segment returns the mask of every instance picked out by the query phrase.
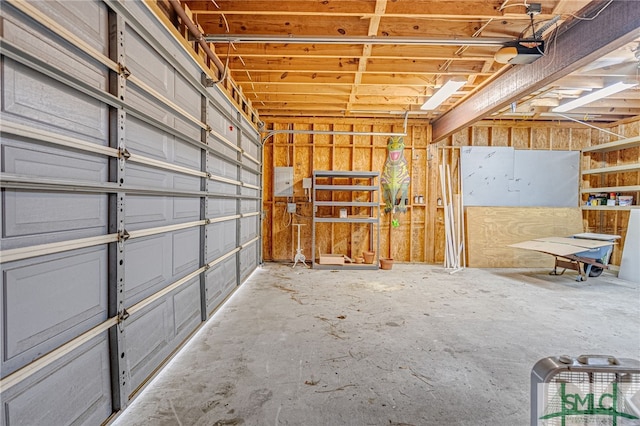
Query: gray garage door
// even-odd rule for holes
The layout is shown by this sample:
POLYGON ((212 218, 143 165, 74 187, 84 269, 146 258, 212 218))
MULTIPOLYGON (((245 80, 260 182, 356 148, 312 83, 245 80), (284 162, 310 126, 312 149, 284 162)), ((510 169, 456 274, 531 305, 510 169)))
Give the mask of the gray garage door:
POLYGON ((52 1, 2 2, 2 78, 0 211, 2 215, 0 317, 1 425, 100 424, 126 405, 166 360, 258 266, 260 253, 261 146, 258 133, 217 88, 203 86, 204 72, 143 2, 52 1))

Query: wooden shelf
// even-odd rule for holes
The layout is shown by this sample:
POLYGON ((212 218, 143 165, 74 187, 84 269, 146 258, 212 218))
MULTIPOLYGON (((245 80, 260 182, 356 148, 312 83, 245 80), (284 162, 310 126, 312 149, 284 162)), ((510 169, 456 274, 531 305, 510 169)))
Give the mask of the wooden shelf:
POLYGON ((317 206, 327 206, 332 207, 330 206, 341 207, 374 207, 380 205, 376 202, 360 202, 338 201, 316 201, 315 204, 317 206))
POLYGON ((636 209, 640 209, 640 206, 636 205, 626 206, 610 206, 602 205, 592 206, 585 205, 581 206, 582 211, 583 210, 605 210, 626 211, 636 209))
POLYGON ((317 190, 340 191, 371 191, 380 189, 376 186, 354 185, 325 185, 320 184, 313 187, 317 190))
POLYGON ((585 170, 583 170, 581 174, 583 175, 599 174, 612 173, 631 172, 640 171, 640 164, 634 163, 632 164, 628 164, 616 166, 603 167, 585 170))
POLYGON ((374 217, 349 217, 345 218, 331 217, 320 217, 316 216, 314 219, 316 223, 378 223, 378 218, 374 217))
MULTIPOLYGON (((639 136, 593 146, 582 150, 583 153, 606 153, 631 148, 640 147, 640 136, 639 136)), ((604 162, 603 167, 597 167, 592 169, 582 170, 581 176, 596 175, 611 173, 640 172, 640 162, 631 163, 618 165, 608 165, 604 162)), ((611 193, 617 193, 640 192, 640 185, 625 185, 619 186, 584 188, 580 190, 580 194, 611 193)), ((590 205, 584 205, 580 207, 584 211, 627 211, 640 208, 638 205, 624 206, 590 205)), ((587 181, 583 180, 583 184, 587 181)))
POLYGON ((628 138, 612 142, 596 145, 586 148, 582 150, 583 153, 588 152, 607 152, 630 148, 639 147, 640 145, 640 136, 628 138))
POLYGON ((587 188, 580 189, 582 194, 589 193, 600 193, 623 192, 635 192, 640 191, 640 185, 632 185, 628 186, 605 187, 587 188))

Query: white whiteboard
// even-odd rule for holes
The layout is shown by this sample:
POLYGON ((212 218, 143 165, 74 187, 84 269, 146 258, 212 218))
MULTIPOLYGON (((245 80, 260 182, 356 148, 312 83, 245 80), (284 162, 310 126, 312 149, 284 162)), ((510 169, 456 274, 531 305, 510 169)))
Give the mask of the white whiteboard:
POLYGON ((465 206, 508 206, 577 207, 579 203, 579 171, 580 151, 516 150, 509 147, 463 147, 461 151, 461 169, 463 184, 463 201, 465 206))

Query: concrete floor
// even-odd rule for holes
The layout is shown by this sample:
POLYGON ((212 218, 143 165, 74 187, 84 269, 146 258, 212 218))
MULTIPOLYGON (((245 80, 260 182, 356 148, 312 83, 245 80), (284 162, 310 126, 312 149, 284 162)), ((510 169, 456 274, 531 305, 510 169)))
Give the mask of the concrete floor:
POLYGON ((392 271, 340 271, 314 270, 282 264, 268 264, 257 270, 113 424, 119 425, 426 425, 529 425, 530 373, 535 361, 549 355, 611 354, 618 357, 640 359, 640 285, 618 279, 608 273, 581 283, 575 281, 576 273, 569 271, 562 276, 551 276, 543 269, 467 269, 452 275, 439 266, 395 264, 392 271))

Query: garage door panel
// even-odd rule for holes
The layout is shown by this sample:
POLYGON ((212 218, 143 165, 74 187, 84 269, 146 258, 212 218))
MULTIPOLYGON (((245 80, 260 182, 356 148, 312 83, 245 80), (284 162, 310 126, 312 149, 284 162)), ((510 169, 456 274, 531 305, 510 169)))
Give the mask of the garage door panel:
POLYGON ((200 292, 199 278, 194 278, 179 289, 173 297, 175 317, 175 336, 182 336, 189 333, 197 327, 201 321, 200 292))
POLYGON ((48 1, 10 2, 2 12, 1 36, 18 49, 4 51, 0 65, 1 89, 0 122, 21 125, 71 139, 71 145, 36 140, 42 132, 27 137, 3 133, 0 145, 0 171, 29 178, 28 191, 7 180, 0 194, 0 249, 7 250, 58 242, 68 244, 50 248, 63 251, 42 256, 25 250, 21 259, 0 265, 0 373, 9 387, 2 383, 0 426, 24 425, 102 424, 141 387, 200 325, 204 313, 213 311, 256 266, 257 243, 240 249, 240 224, 246 228, 242 238, 254 239, 255 218, 244 222, 235 215, 257 212, 261 204, 239 197, 260 192, 214 178, 261 186, 260 166, 233 148, 239 146, 251 156, 261 148, 254 128, 219 88, 203 88, 201 67, 144 2, 89 0, 83 1, 54 0, 48 1), (73 147, 73 140, 104 146, 125 148, 133 155, 128 160, 118 161, 113 150, 97 154, 79 144, 73 147), (67 251, 79 238, 95 237, 94 246, 67 251), (214 132, 203 132, 200 121, 205 115, 214 132), (48 184, 58 179, 69 183, 50 191, 48 184), (222 222, 203 225, 204 218, 225 218, 222 222), (128 237, 115 242, 117 231, 128 231, 128 237), (206 271, 202 264, 225 257, 206 271), (74 184, 92 183, 94 189, 76 188, 74 184), (212 180, 200 175, 204 171, 213 173, 212 180), (46 356, 59 349, 62 357, 46 356), (42 62, 42 68, 31 60, 31 55, 42 62), (203 90, 211 91, 212 97, 203 98, 203 90), (127 68, 112 71, 113 64, 127 68))
POLYGON ((139 164, 129 164, 127 168, 126 182, 130 185, 135 186, 139 186, 155 188, 163 188, 168 189, 172 187, 172 182, 171 175, 160 169, 151 168, 151 167, 139 164))
POLYGON ((53 19, 60 25, 72 33, 80 37, 87 43, 97 50, 106 55, 108 54, 108 15, 106 5, 100 1, 93 1, 71 2, 64 0, 49 0, 45 2, 33 2, 33 6, 46 14, 49 18, 53 19))
POLYGON ((258 236, 259 222, 258 216, 252 216, 240 219, 241 223, 240 226, 240 243, 242 244, 258 236))
MULTIPOLYGON (((208 134, 207 139, 207 145, 211 147, 215 152, 222 156, 232 159, 236 159, 238 156, 238 152, 229 146, 210 134, 208 134)), ((234 144, 235 141, 230 140, 226 139, 230 142, 234 144)))
POLYGON ((150 188, 173 189, 181 190, 200 191, 200 178, 176 173, 169 173, 161 169, 139 164, 129 164, 127 170, 127 174, 126 181, 129 185, 146 187, 150 188))
POLYGON ((227 116, 234 117, 237 115, 237 110, 229 101, 226 95, 217 87, 213 87, 207 92, 213 97, 214 101, 209 103, 208 108, 208 115, 224 115, 225 111, 227 116))
POLYGON ((172 269, 173 276, 179 276, 184 275, 198 269, 199 264, 200 228, 193 228, 174 232, 172 238, 173 243, 172 252, 173 256, 172 269))
POLYGON ((65 356, 60 360, 16 386, 3 393, 1 398, 4 412, 2 424, 13 425, 47 425, 82 424, 93 425, 100 424, 112 413, 112 405, 110 393, 110 377, 107 334, 103 333, 65 356))
POLYGON ((222 256, 237 247, 235 223, 234 221, 227 221, 211 224, 206 226, 207 246, 206 261, 210 262, 222 256))
POLYGON ((193 115, 188 118, 181 115, 176 115, 173 119, 173 128, 180 132, 184 137, 199 141, 200 137, 201 127, 199 126, 193 121, 190 118, 197 120, 200 119, 199 115, 193 115))
POLYGON ((236 200, 229 198, 207 198, 208 217, 212 218, 228 216, 236 214, 236 200))
POLYGON ((201 114, 201 95, 199 91, 185 80, 180 74, 176 74, 175 79, 175 100, 176 104, 193 116, 195 118, 200 118, 201 114))
POLYGON ((247 199, 243 199, 245 200, 241 200, 241 212, 244 213, 250 213, 259 212, 259 200, 247 199))
POLYGON ((127 25, 125 31, 125 59, 127 67, 131 72, 133 76, 138 78, 164 96, 170 99, 174 99, 174 70, 159 54, 140 37, 134 29, 127 25))
POLYGON ((207 304, 207 312, 210 313, 225 299, 227 295, 231 293, 236 286, 237 281, 236 272, 236 254, 224 260, 207 271, 205 276, 207 304))
POLYGON ((250 188, 243 187, 241 190, 241 195, 251 197, 259 197, 260 193, 259 190, 254 189, 250 188))
POLYGON ((2 147, 2 167, 4 172, 26 175, 38 176, 71 180, 78 180, 98 182, 106 182, 108 178, 108 165, 106 157, 95 156, 34 144, 20 142, 3 136, 2 147))
POLYGON ((87 62, 77 55, 77 51, 69 50, 67 45, 59 43, 58 39, 50 37, 48 32, 20 23, 5 20, 3 24, 4 38, 27 52, 34 54, 52 66, 75 77, 93 87, 104 90, 107 88, 108 71, 104 66, 96 62, 87 62))
POLYGON ((236 142, 237 133, 237 129, 234 123, 233 123, 223 115, 219 113, 217 108, 211 104, 209 104, 208 116, 208 123, 215 132, 223 136, 227 140, 232 142, 236 142))
POLYGON ((127 360, 131 375, 131 389, 137 388, 178 345, 200 324, 199 279, 194 278, 158 301, 154 302, 129 318, 125 324, 125 337, 127 350, 127 360))
MULTIPOLYGON (((248 136, 245 132, 250 131, 244 127, 244 132, 242 133, 241 142, 243 149, 250 155, 255 158, 260 158, 260 150, 259 146, 256 142, 256 138, 248 136)), ((255 136, 252 129, 249 134, 252 136, 255 136)))
POLYGON ((127 121, 126 145, 128 150, 133 154, 137 154, 152 158, 177 164, 190 168, 197 171, 201 170, 201 148, 181 140, 176 140, 174 136, 170 135, 151 125, 143 122, 129 115, 127 121))
POLYGON ((173 117, 170 111, 166 107, 159 103, 152 97, 140 89, 132 85, 127 91, 125 98, 128 105, 130 105, 137 110, 142 111, 147 115, 156 120, 170 127, 173 127, 173 117))
POLYGON ((199 191, 201 186, 201 178, 193 176, 176 174, 172 175, 173 185, 173 189, 192 191, 199 191))
POLYGON ((125 333, 125 343, 127 350, 127 360, 130 374, 131 388, 136 389, 170 352, 169 343, 173 339, 171 323, 172 319, 171 305, 166 303, 166 299, 151 305, 130 317, 126 324, 125 333))
POLYGON ((245 183, 246 183, 257 186, 259 185, 260 176, 258 174, 242 168, 241 173, 241 180, 245 183))
POLYGON ((108 110, 107 106, 61 83, 11 60, 5 57, 2 76, 3 80, 4 98, 2 105, 2 111, 10 116, 40 123, 40 127, 59 128, 77 137, 88 138, 103 145, 107 145, 108 117, 108 110), (32 96, 35 92, 39 96, 32 96))
POLYGON ((218 194, 231 195, 237 195, 237 186, 233 184, 215 181, 210 181, 209 184, 208 191, 214 193, 218 194))
POLYGON ((15 262, 3 265, 2 313, 2 332, 5 345, 2 362, 4 375, 11 372, 45 353, 105 320, 107 316, 107 246, 101 246, 15 262))
POLYGON ((213 174, 218 176, 225 177, 231 179, 237 179, 237 165, 223 159, 212 156, 208 163, 208 171, 213 174))
POLYGON ((107 212, 107 194, 72 194, 56 192, 46 192, 36 193, 29 191, 19 191, 6 189, 4 195, 5 214, 3 218, 5 230, 5 237, 25 236, 37 234, 77 230, 82 230, 85 237, 89 229, 91 235, 101 235, 106 228, 107 212))
POLYGON ((166 197, 127 195, 126 200, 125 219, 126 230, 134 230, 167 225, 175 222, 172 217, 173 205, 173 199, 166 197))
POLYGON ((171 236, 166 234, 131 240, 125 244, 125 260, 124 264, 125 270, 125 304, 129 306, 134 304, 162 289, 171 277, 171 236))
POLYGON ((177 219, 181 219, 185 221, 192 220, 198 220, 200 215, 199 213, 200 203, 200 198, 175 198, 174 201, 173 218, 177 219))
POLYGON ((240 258, 240 273, 241 281, 243 281, 254 271, 257 266, 257 259, 258 247, 256 242, 245 247, 241 250, 239 254, 240 258))
POLYGON ((127 114, 126 121, 126 146, 129 151, 134 154, 138 154, 164 161, 170 161, 172 157, 173 141, 173 136, 169 135, 157 128, 127 114))
POLYGON ((177 140, 175 143, 175 155, 174 159, 175 163, 187 167, 191 168, 195 170, 201 170, 201 149, 195 146, 183 141, 177 140))

